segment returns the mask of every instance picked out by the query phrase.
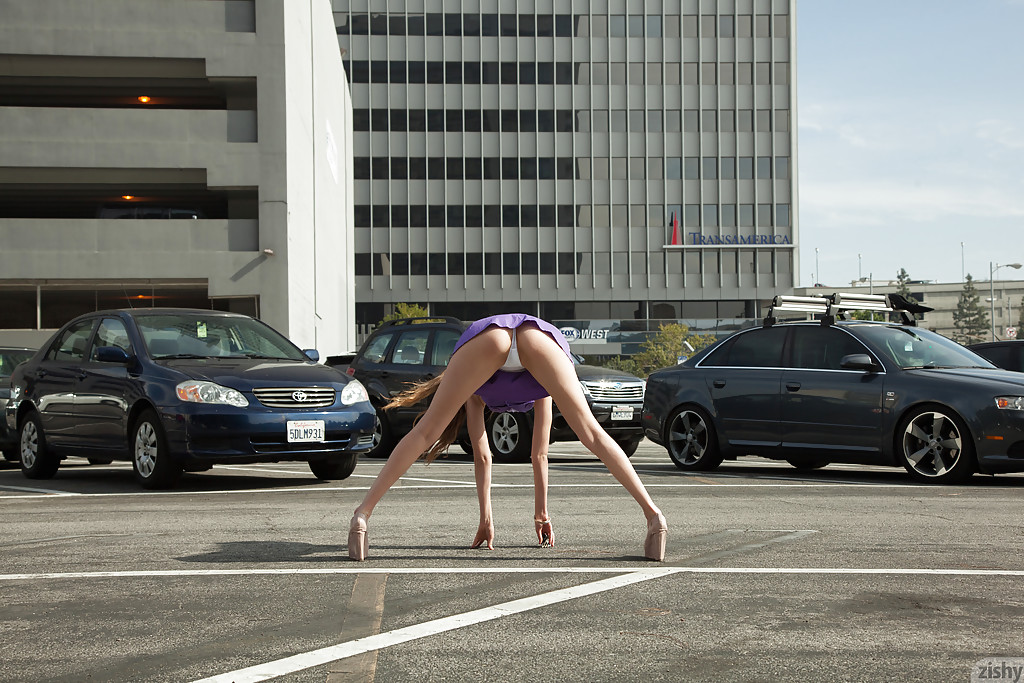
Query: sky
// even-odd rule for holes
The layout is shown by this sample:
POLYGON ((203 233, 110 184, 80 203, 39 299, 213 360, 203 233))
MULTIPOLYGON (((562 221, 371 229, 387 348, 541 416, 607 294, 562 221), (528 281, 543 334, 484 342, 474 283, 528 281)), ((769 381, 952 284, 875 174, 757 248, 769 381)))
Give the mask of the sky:
MULTIPOLYGON (((902 267, 914 281, 962 282, 965 274, 987 282, 991 264, 1024 263, 1024 42, 1019 35, 1024 24, 1024 0, 797 0, 797 83, 800 287, 817 282, 836 288, 864 276, 876 282, 894 280, 902 267)), ((994 279, 1024 280, 1024 270, 998 268, 994 279)))

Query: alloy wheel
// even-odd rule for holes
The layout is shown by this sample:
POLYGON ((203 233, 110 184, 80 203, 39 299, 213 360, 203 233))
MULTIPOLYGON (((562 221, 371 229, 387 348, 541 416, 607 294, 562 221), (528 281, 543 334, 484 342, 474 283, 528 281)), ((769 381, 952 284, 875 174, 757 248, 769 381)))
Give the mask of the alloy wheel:
POLYGON ((35 424, 31 419, 24 423, 21 433, 20 446, 21 461, 24 467, 31 468, 35 466, 39 450, 39 435, 35 424))
POLYGON ((682 464, 688 466, 695 465, 700 462, 707 450, 709 436, 706 424, 702 416, 693 411, 684 410, 675 417, 669 429, 669 448, 675 459, 682 464))
POLYGON ((139 426, 136 432, 134 448, 134 457, 137 470, 140 476, 147 478, 154 474, 158 452, 158 439, 153 425, 144 420, 139 426))
POLYGON ((963 454, 962 436, 957 426, 951 418, 939 412, 924 412, 907 422, 903 436, 903 451, 907 463, 917 473, 924 477, 937 478, 946 476, 957 466, 963 454))

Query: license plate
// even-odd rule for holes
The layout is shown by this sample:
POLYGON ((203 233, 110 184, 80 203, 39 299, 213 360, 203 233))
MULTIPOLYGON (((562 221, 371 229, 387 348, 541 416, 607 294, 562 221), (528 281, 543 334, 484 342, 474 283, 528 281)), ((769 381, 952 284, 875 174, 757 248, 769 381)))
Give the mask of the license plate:
POLYGON ((304 442, 323 442, 325 439, 325 422, 322 420, 306 420, 302 421, 287 421, 287 435, 289 443, 304 442))
POLYGON ((613 406, 611 413, 611 420, 632 420, 634 409, 632 406, 613 406))

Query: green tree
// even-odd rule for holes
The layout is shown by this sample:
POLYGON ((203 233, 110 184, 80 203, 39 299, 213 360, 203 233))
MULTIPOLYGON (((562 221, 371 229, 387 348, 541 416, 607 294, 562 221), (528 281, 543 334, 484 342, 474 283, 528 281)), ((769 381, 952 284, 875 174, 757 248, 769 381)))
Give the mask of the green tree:
POLYGON ((917 299, 910 294, 909 283, 911 278, 905 269, 901 268, 897 276, 897 288, 896 293, 902 296, 912 303, 919 303, 917 299))
POLYGON ((661 325, 657 334, 650 337, 641 346, 641 351, 630 358, 617 358, 606 362, 604 366, 624 371, 643 378, 655 369, 676 365, 679 354, 685 354, 683 342, 688 342, 696 352, 716 342, 716 336, 709 334, 690 334, 688 326, 677 323, 661 325))
POLYGON ((953 318, 955 331, 954 340, 964 345, 984 341, 989 332, 990 328, 988 313, 981 304, 978 291, 970 274, 967 274, 956 309, 953 313, 953 318))
POLYGON ((422 317, 430 316, 428 309, 418 304, 399 303, 395 305, 393 312, 385 316, 377 325, 379 327, 389 321, 403 318, 422 317))

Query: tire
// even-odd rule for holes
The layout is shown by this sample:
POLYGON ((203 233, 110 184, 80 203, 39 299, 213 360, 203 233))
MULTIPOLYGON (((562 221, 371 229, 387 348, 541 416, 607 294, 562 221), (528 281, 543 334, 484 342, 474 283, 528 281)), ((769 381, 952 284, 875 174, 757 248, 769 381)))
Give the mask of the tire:
POLYGON ((974 450, 969 431, 960 416, 945 408, 934 406, 919 408, 908 414, 901 422, 896 434, 896 447, 904 465, 911 477, 919 481, 931 483, 957 483, 965 480, 973 474, 975 468, 974 450))
POLYGON ((677 410, 668 421, 665 433, 665 443, 670 457, 677 468, 686 471, 708 471, 716 469, 723 460, 712 423, 704 411, 694 406, 687 406, 677 410))
POLYGON ((15 463, 20 461, 20 456, 19 451, 17 446, 13 446, 11 447, 2 449, 2 455, 5 460, 9 462, 15 463))
POLYGON ((461 449, 464 453, 469 455, 473 455, 473 449, 472 442, 467 438, 458 438, 456 443, 461 449))
POLYGON ((643 439, 642 435, 641 437, 621 437, 614 439, 628 458, 634 455, 643 439))
POLYGON ((829 465, 830 461, 818 459, 809 459, 805 460, 791 459, 786 459, 786 462, 799 471, 811 471, 823 468, 829 465))
POLYGON ((513 412, 492 413, 487 422, 487 434, 490 447, 495 461, 502 463, 521 463, 530 461, 532 442, 532 427, 525 413, 513 412))
POLYGON ((342 480, 348 478, 353 472, 356 466, 358 458, 357 454, 353 453, 327 460, 315 460, 308 463, 311 471, 317 479, 326 480, 342 480))
POLYGON ((161 489, 170 487, 179 479, 183 468, 171 458, 163 429, 156 412, 152 410, 144 410, 133 423, 130 442, 133 468, 136 480, 146 489, 161 489))
POLYGON ((112 459, 104 458, 88 458, 89 465, 110 465, 113 461, 112 459))
POLYGON ((366 457, 379 458, 388 458, 397 444, 397 440, 394 435, 393 429, 386 415, 381 407, 375 406, 375 421, 372 448, 366 452, 366 457))
POLYGON ((47 448, 45 436, 42 429, 41 419, 38 413, 34 411, 25 416, 19 428, 19 445, 21 468, 24 476, 30 479, 51 479, 59 469, 60 459, 47 448))

